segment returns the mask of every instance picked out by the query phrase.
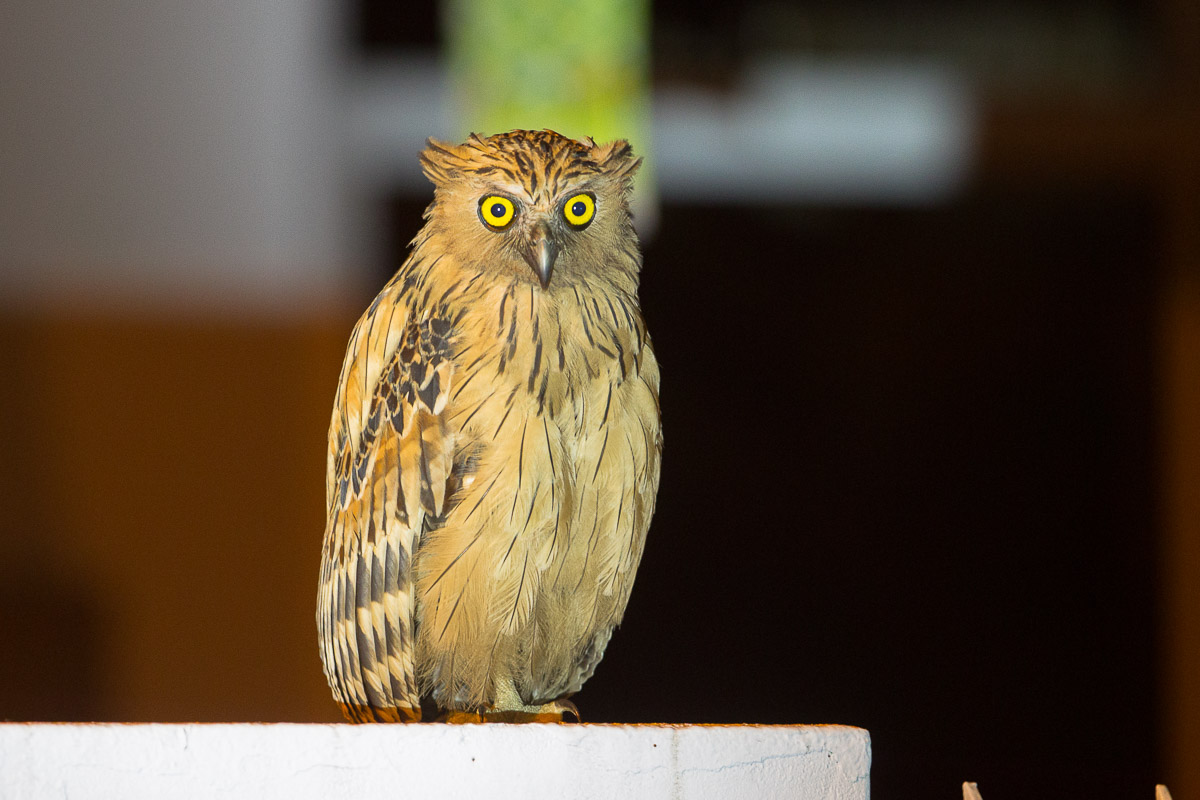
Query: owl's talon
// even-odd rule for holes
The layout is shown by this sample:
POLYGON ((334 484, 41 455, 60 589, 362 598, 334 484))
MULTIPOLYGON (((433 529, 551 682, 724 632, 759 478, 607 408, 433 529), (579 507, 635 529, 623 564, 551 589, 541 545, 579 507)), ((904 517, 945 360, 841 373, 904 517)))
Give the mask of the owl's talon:
POLYGON ((559 721, 562 721, 563 714, 569 714, 573 717, 575 722, 578 723, 582 721, 581 716, 575 704, 571 701, 564 698, 548 704, 548 707, 558 707, 559 721))

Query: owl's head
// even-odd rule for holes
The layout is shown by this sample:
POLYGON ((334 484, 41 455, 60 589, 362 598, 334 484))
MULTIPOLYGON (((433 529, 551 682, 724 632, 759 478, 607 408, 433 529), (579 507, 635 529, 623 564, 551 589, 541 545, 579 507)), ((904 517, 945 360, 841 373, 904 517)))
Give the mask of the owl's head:
POLYGON ((640 261, 627 205, 633 176, 641 163, 625 140, 598 145, 589 138, 578 141, 549 130, 537 131, 517 130, 484 138, 474 134, 462 146, 430 141, 420 157, 425 174, 435 185, 435 199, 425 214, 431 226, 448 235, 454 251, 486 268, 510 273, 548 289, 552 283, 568 285, 606 270, 635 273, 640 261))

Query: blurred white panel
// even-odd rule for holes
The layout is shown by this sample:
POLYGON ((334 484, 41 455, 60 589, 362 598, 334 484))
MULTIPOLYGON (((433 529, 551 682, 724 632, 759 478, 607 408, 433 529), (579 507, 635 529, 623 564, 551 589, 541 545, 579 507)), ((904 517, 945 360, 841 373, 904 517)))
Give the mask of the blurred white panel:
POLYGON ((336 290, 348 263, 359 257, 352 237, 337 121, 342 33, 333 2, 317 0, 163 3, 151 0, 92 3, 63 0, 6 0, 0 32, 0 229, 0 294, 54 294, 102 304, 123 297, 171 304, 284 306, 336 290))
MULTIPOLYGON (((970 170, 977 117, 973 96, 965 82, 948 69, 908 62, 880 63, 782 60, 752 64, 735 90, 723 93, 672 88, 656 91, 653 101, 653 152, 661 196, 667 200, 712 203, 924 203, 945 199, 962 186, 970 170)), ((420 192, 429 192, 415 161, 426 135, 445 136, 450 126, 447 80, 434 59, 406 58, 374 64, 358 76, 351 115, 357 175, 369 184, 420 192)))
POLYGON ((776 61, 752 65, 736 92, 729 94, 678 91, 658 93, 655 100, 655 141, 662 195, 667 198, 711 203, 728 202, 764 203, 790 201, 818 203, 921 203, 944 199, 961 187, 969 171, 976 123, 974 104, 966 85, 947 70, 911 63, 859 63, 776 61))

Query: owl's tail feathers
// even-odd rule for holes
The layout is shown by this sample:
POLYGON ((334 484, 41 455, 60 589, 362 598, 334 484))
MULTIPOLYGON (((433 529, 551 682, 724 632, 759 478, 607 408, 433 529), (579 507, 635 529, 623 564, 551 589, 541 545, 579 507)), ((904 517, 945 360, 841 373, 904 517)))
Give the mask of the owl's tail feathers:
POLYGON ((412 669, 411 588, 406 553, 395 538, 388 536, 367 544, 362 553, 350 547, 340 554, 327 547, 323 562, 317 615, 323 665, 329 685, 346 718, 352 722, 405 722, 421 720, 420 704, 412 669))
POLYGON ((397 723, 419 722, 421 718, 421 712, 419 707, 413 708, 399 706, 392 708, 376 708, 371 706, 351 705, 344 703, 338 704, 347 720, 354 723, 397 723))

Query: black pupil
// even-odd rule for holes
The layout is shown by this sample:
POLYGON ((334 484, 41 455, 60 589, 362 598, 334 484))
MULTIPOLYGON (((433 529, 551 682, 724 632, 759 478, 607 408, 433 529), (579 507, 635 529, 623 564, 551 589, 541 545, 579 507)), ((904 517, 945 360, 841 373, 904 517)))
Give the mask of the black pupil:
POLYGON ((506 207, 500 203, 496 203, 491 206, 491 214, 495 217, 500 218, 504 216, 506 212, 506 207))
POLYGON ((571 208, 572 216, 580 217, 584 215, 586 211, 586 204, 582 201, 576 201, 571 208))

